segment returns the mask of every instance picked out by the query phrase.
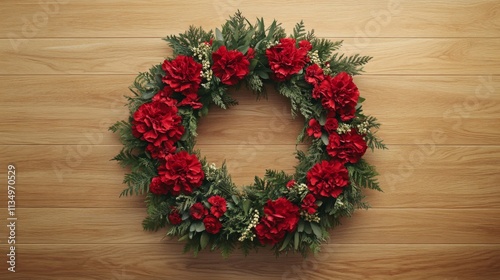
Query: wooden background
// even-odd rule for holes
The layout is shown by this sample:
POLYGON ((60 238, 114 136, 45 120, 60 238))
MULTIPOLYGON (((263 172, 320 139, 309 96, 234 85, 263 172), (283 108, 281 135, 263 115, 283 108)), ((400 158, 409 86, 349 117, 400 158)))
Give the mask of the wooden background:
MULTIPOLYGON (((2 0, 0 11, 0 182, 0 279, 400 279, 500 279, 500 2, 496 0, 416 1, 365 0, 353 1, 259 1, 226 0, 222 1, 56 0, 2 0), (366 111, 378 117, 383 124, 380 134, 390 148, 367 156, 379 169, 384 193, 366 193, 373 209, 359 212, 331 234, 332 238, 319 255, 306 260, 294 255, 275 259, 271 252, 263 250, 246 258, 237 252, 226 261, 216 253, 204 252, 197 258, 181 253, 183 245, 173 240, 162 240, 163 232, 153 233, 143 232, 141 226, 145 211, 142 197, 118 198, 124 171, 114 162, 108 161, 121 149, 117 137, 107 131, 108 124, 126 117, 123 98, 137 73, 146 70, 171 53, 160 37, 183 32, 192 23, 212 30, 239 8, 248 18, 278 19, 291 33, 291 27, 301 19, 321 37, 345 40, 344 52, 374 56, 365 74, 354 79, 366 99, 366 111), (17 172, 16 273, 7 272, 7 209, 6 176, 8 163, 15 164, 17 172)), ((293 165, 294 139, 302 120, 289 118, 286 100, 271 94, 270 99, 257 101, 247 90, 236 93, 241 105, 226 112, 214 109, 201 123, 198 146, 210 161, 220 163, 226 158, 236 183, 243 184, 251 181, 253 175, 261 175, 266 167, 290 170, 293 165)))

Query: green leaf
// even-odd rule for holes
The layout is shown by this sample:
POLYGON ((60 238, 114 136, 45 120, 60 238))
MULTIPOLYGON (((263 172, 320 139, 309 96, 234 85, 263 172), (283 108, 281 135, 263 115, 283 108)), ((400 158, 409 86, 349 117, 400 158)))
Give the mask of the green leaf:
POLYGON ((243 200, 242 204, 243 212, 246 214, 248 214, 250 209, 251 201, 249 200, 243 200))
POLYGON ((221 31, 217 28, 215 30, 215 38, 218 42, 219 41, 223 42, 224 40, 224 38, 221 31))
POLYGON ((280 247, 279 251, 283 251, 289 244, 293 236, 293 235, 289 233, 286 237, 284 241, 283 242, 282 246, 280 247))
POLYGON ((269 74, 267 72, 263 71, 258 71, 257 74, 260 78, 265 79, 269 79, 269 74))
POLYGON ((298 232, 303 232, 304 230, 304 221, 302 220, 300 220, 298 224, 297 231, 298 232))
POLYGON ((312 230, 318 239, 322 238, 322 231, 320 227, 317 223, 310 223, 312 230))
POLYGON ((203 232, 200 238, 200 243, 201 249, 207 248, 205 247, 208 245, 210 238, 209 234, 207 232, 203 232))
POLYGON ((322 142, 326 145, 330 144, 329 143, 328 135, 325 133, 324 132, 321 136, 321 138, 322 142))
POLYGON ((298 250, 300 241, 300 235, 298 231, 296 231, 294 235, 294 249, 297 250, 298 250))
POLYGON ((326 120, 327 118, 325 114, 322 114, 319 119, 318 121, 321 126, 324 126, 326 122, 326 120))

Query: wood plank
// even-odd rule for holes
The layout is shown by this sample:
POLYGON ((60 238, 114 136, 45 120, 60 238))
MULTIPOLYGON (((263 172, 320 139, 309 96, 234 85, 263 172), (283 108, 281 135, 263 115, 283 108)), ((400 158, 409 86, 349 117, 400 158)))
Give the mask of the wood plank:
MULTIPOLYGON (((432 130, 441 131, 444 136, 439 144, 500 144, 500 93, 494 90, 500 87, 499 76, 470 77, 458 76, 372 76, 366 75, 355 78, 363 96, 368 98, 364 105, 366 112, 378 117, 383 124, 379 134, 388 144, 403 144, 430 139, 432 130), (433 124, 430 131, 429 123, 433 124)), ((86 145, 119 144, 118 137, 107 130, 110 124, 127 117, 124 95, 129 95, 128 87, 136 75, 49 75, 42 78, 38 76, 0 76, 2 102, 0 106, 0 144, 82 144, 86 145), (19 85, 23 85, 23 91, 19 92, 19 85)), ((255 100, 255 96, 247 90, 232 91, 234 97, 240 101, 240 105, 228 110, 212 109, 209 115, 200 121, 198 143, 203 144, 217 143, 239 145, 253 139, 252 144, 293 144, 302 124, 300 118, 293 120, 289 113, 289 101, 275 94, 274 89, 269 89, 269 100, 255 100)))
MULTIPOLYGON (((8 39, 0 39, 0 56, 5 57, 0 62, 0 74, 80 74, 84 73, 101 74, 132 74, 147 70, 150 65, 159 63, 171 53, 165 42, 157 38, 91 38, 83 39, 30 39, 21 45, 17 51, 12 48, 11 43, 8 39)), ((347 54, 361 53, 375 57, 365 68, 368 74, 445 75, 495 75, 500 74, 500 60, 499 51, 497 47, 500 43, 500 38, 376 38, 360 42, 357 38, 346 38, 345 45, 341 50, 347 54)))
MULTIPOLYGON (((453 244, 500 244, 500 209, 418 209, 371 209, 367 211, 358 211, 354 213, 353 217, 344 219, 343 224, 332 231, 331 241, 336 244, 453 244)), ((107 244, 176 243, 176 239, 165 241, 161 240, 165 233, 164 229, 154 233, 142 232, 142 221, 146 215, 146 210, 136 208, 17 208, 16 213, 18 228, 16 235, 16 242, 22 244, 107 244)), ((0 216, 4 221, 8 217, 6 210, 0 216)), ((0 231, 7 234, 7 227, 0 231)))
MULTIPOLYGON (((18 258, 16 273, 10 273, 3 269, 0 273, 3 277, 8 274, 9 279, 83 279, 197 279, 217 280, 224 279, 362 279, 481 279, 488 280, 500 277, 500 245, 424 245, 390 244, 386 245, 372 244, 333 244, 324 246, 322 253, 305 260, 296 255, 276 258, 264 249, 245 257, 238 253, 233 254, 227 261, 215 253, 201 253, 196 259, 187 254, 172 253, 183 249, 180 245, 132 244, 86 245, 22 245, 17 246, 18 258)), ((4 252, 5 245, 1 245, 0 250, 4 252)))
MULTIPOLYGON (((389 150, 367 153, 366 158, 377 167, 380 174, 379 181, 385 193, 367 192, 369 201, 374 208, 498 208, 500 204, 500 167, 497 162, 500 157, 500 148, 496 146, 470 146, 466 147, 444 146, 434 146, 427 144, 427 146, 410 145, 406 146, 390 146, 389 150)), ((125 172, 116 162, 108 161, 120 150, 120 146, 84 146, 78 151, 78 146, 38 145, 28 146, 0 146, 0 163, 15 163, 18 174, 17 183, 17 206, 24 208, 55 207, 123 207, 144 208, 144 197, 119 198, 119 193, 126 187, 121 183, 125 172)), ((284 169, 290 171, 294 164, 292 152, 294 146, 264 146, 260 149, 249 150, 257 155, 251 160, 247 157, 241 157, 239 148, 233 146, 199 145, 202 153, 210 161, 220 166, 226 159, 230 174, 238 185, 251 183, 255 175, 263 176, 265 168, 284 169)), ((0 196, 0 205, 5 205, 7 196, 0 196)), ((1 169, 0 176, 6 176, 6 169, 1 169)))
POLYGON ((212 29, 221 25, 229 16, 239 9, 252 21, 257 17, 264 17, 268 22, 275 18, 282 22, 287 31, 291 32, 293 25, 303 18, 308 28, 314 28, 317 34, 324 37, 408 37, 497 37, 500 32, 500 21, 496 15, 500 10, 498 2, 493 0, 469 1, 465 0, 455 1, 450 6, 447 2, 391 1, 381 0, 375 1, 365 0, 353 2, 321 0, 311 5, 302 1, 263 1, 251 2, 239 1, 213 2, 209 1, 169 2, 158 0, 150 1, 146 4, 138 0, 116 2, 112 0, 102 1, 49 1, 63 4, 48 6, 42 5, 36 0, 21 1, 11 0, 4 0, 0 17, 0 33, 3 38, 18 36, 23 38, 23 27, 27 36, 46 37, 161 37, 182 32, 190 25, 202 26, 208 29, 212 29), (38 14, 49 15, 46 21, 40 20, 34 21, 33 17, 38 14), (32 23, 40 21, 32 31, 25 26, 29 26, 23 19, 32 23), (188 9, 190 13, 178 13, 188 9), (192 14, 201 15, 194 18, 192 14))

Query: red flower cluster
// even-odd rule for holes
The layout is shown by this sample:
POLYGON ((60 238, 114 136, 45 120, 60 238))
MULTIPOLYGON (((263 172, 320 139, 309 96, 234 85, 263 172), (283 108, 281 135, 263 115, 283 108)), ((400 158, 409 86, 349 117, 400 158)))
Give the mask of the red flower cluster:
POLYGON ((219 196, 216 195, 209 198, 208 197, 208 201, 211 205, 211 206, 210 210, 211 214, 218 218, 221 218, 227 210, 227 205, 226 201, 223 197, 219 196))
POLYGON ((202 69, 202 65, 196 62, 192 57, 188 56, 178 55, 175 59, 171 60, 165 60, 161 67, 166 73, 163 78, 163 82, 169 86, 174 92, 178 92, 182 93, 186 95, 192 93, 196 93, 198 90, 201 82, 201 78, 200 74, 202 69))
POLYGON ((274 245, 282 240, 287 232, 291 232, 295 230, 299 220, 299 208, 287 199, 283 197, 281 197, 273 201, 269 200, 264 206, 264 214, 259 223, 255 228, 256 234, 261 244, 269 244, 274 245))
POLYGON ((337 198, 342 192, 344 187, 348 185, 349 181, 348 174, 347 170, 343 164, 337 161, 323 161, 318 163, 309 170, 306 176, 307 180, 307 184, 310 191, 312 193, 318 197, 332 197, 337 198))
POLYGON ((341 135, 334 133, 330 134, 329 139, 329 143, 327 146, 327 152, 332 158, 344 163, 348 162, 352 163, 356 163, 363 156, 367 149, 367 145, 365 141, 361 135, 359 135, 354 129, 349 132, 341 135))
POLYGON ((182 223, 182 219, 178 210, 177 209, 173 209, 168 216, 168 221, 169 219, 170 224, 174 225, 178 225, 182 223))
POLYGON ((312 194, 308 193, 305 198, 302 200, 301 209, 302 210, 312 215, 312 214, 316 213, 318 206, 315 202, 316 202, 316 198, 312 194))
POLYGON ((166 98, 161 101, 159 100, 144 104, 140 106, 133 116, 132 132, 134 136, 143 140, 149 143, 147 149, 151 154, 153 158, 163 159, 169 154, 175 151, 175 142, 181 139, 184 132, 184 128, 181 124, 181 117, 177 115, 178 110, 175 105, 175 101, 169 98, 166 98))
POLYGON ((309 126, 308 127, 306 130, 307 134, 315 138, 320 138, 322 134, 321 127, 321 126, 317 120, 315 119, 310 119, 308 123, 309 126))
POLYGON ((165 163, 160 166, 158 173, 162 183, 164 184, 169 193, 173 195, 186 194, 191 194, 194 188, 201 186, 204 178, 204 173, 201 164, 196 156, 188 154, 186 151, 182 151, 176 154, 170 154, 165 159, 165 163))
POLYGON ((314 86, 312 93, 313 98, 320 99, 324 108, 339 115, 340 119, 343 121, 351 120, 355 115, 356 107, 359 96, 359 91, 356 85, 354 84, 350 75, 344 72, 340 73, 334 77, 324 75, 323 72, 318 70, 319 66, 315 65, 309 66, 306 70, 305 80, 314 86))
POLYGON ((280 82, 289 79, 292 75, 300 72, 309 60, 307 53, 313 48, 309 41, 304 40, 299 43, 299 48, 297 48, 295 39, 289 38, 280 38, 280 43, 266 50, 266 55, 268 59, 270 68, 273 72, 273 79, 280 82))
MULTIPOLYGON (((212 54, 213 63, 212 68, 214 75, 220 79, 223 84, 230 85, 235 85, 249 73, 249 66, 250 64, 248 58, 243 55, 244 54, 237 50, 227 50, 226 46, 222 46, 212 54)), ((252 51, 253 54, 253 48, 252 51)))
POLYGON ((222 228, 222 224, 219 219, 223 216, 227 209, 227 205, 226 201, 223 197, 217 196, 213 196, 208 199, 208 201, 211 205, 210 210, 210 215, 208 209, 200 202, 195 203, 190 209, 190 215, 193 220, 203 220, 204 225, 207 232, 213 234, 217 234, 220 230, 222 228))

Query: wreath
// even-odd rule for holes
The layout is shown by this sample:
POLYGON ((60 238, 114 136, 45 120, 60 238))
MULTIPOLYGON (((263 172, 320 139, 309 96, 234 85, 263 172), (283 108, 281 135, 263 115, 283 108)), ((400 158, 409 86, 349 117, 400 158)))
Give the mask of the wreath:
POLYGON ((139 74, 130 88, 134 95, 128 97, 129 120, 116 122, 109 130, 119 134, 124 147, 114 159, 130 170, 123 179, 127 187, 120 196, 146 194, 147 216, 143 222, 144 229, 153 231, 168 226, 167 236, 172 236, 186 242, 185 251, 220 250, 225 257, 238 247, 246 254, 268 244, 278 254, 296 251, 306 255, 309 251, 318 252, 321 244, 329 238, 328 230, 338 225, 342 217, 351 215, 356 208, 369 208, 362 193, 363 187, 380 191, 375 168, 362 158, 367 149, 386 148, 381 140, 374 135, 380 125, 375 118, 364 114, 360 103, 364 101, 351 77, 360 73, 371 57, 358 55, 346 56, 337 52, 342 43, 316 38, 313 31, 306 32, 303 22, 296 24, 291 35, 287 37, 281 25, 274 20, 267 28, 262 18, 252 24, 238 12, 222 25, 222 29, 206 32, 200 27, 190 27, 185 33, 164 37, 173 51, 173 57, 143 73, 139 74), (232 181, 224 163, 219 167, 211 164, 194 149, 198 119, 206 115, 213 104, 225 109, 238 103, 228 92, 228 88, 244 84, 259 96, 265 96, 264 84, 270 84, 291 101, 291 114, 304 116, 304 126, 297 138, 297 143, 308 142, 308 152, 296 151, 297 164, 293 175, 281 171, 267 170, 263 178, 255 177, 254 183, 239 190, 232 181))

